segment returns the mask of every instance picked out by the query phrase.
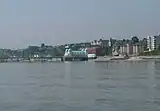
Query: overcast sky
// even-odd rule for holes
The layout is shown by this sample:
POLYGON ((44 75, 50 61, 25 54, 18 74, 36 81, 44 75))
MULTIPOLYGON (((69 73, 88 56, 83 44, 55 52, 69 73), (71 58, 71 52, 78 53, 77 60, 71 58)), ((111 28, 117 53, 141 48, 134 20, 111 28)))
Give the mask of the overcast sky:
POLYGON ((26 47, 29 45, 38 45, 43 42, 46 44, 54 45, 67 43, 87 41, 91 40, 98 39, 102 36, 106 39, 113 37, 117 37, 117 38, 122 36, 127 37, 134 35, 142 36, 153 35, 160 31, 160 0, 0 0, 0 47, 7 48, 11 48, 26 47))

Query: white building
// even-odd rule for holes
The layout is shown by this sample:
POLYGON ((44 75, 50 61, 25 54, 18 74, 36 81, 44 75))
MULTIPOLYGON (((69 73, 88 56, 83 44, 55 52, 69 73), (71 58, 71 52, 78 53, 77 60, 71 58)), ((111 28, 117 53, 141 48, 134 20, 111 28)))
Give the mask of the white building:
POLYGON ((126 44, 128 45, 120 46, 120 51, 119 49, 120 53, 120 54, 127 53, 129 55, 142 53, 144 51, 144 47, 141 45, 132 45, 126 44))
POLYGON ((150 50, 148 51, 152 51, 158 48, 159 48, 160 44, 160 35, 156 36, 148 36, 147 39, 147 48, 150 50))
POLYGON ((130 47, 128 43, 126 46, 126 53, 129 54, 130 54, 130 47))
POLYGON ((155 40, 154 36, 147 36, 147 47, 149 50, 150 51, 151 51, 155 50, 155 40))
POLYGON ((129 44, 125 44, 127 45, 120 46, 120 50, 119 50, 121 54, 124 53, 130 54, 131 52, 130 45, 129 44))
POLYGON ((120 46, 120 54, 124 53, 123 52, 123 48, 124 47, 120 46))

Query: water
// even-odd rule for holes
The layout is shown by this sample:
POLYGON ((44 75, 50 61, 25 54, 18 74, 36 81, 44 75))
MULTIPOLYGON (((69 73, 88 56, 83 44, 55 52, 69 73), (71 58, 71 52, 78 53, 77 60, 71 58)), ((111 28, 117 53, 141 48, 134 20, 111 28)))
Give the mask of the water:
POLYGON ((125 62, 120 62, 104 63, 84 62, 62 63, 42 63, 44 64, 36 63, 8 63, 0 64, 0 111, 160 111, 160 62, 156 62, 152 61, 148 62, 125 62))

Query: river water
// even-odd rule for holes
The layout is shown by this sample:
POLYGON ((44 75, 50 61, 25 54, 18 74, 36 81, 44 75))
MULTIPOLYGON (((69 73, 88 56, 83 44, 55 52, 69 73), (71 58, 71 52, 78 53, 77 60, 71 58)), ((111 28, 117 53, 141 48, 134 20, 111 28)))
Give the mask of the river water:
POLYGON ((156 62, 152 61, 148 62, 122 62, 102 63, 86 62, 58 63, 4 63, 0 64, 0 111, 160 111, 160 62, 156 62))

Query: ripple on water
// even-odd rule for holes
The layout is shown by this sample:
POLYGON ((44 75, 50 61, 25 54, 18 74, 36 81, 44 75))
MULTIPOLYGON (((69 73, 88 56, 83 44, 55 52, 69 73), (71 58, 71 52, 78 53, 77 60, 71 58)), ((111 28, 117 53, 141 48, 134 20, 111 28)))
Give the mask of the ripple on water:
POLYGON ((159 70, 160 64, 152 62, 128 63, 130 62, 115 62, 107 64, 105 63, 87 63, 86 61, 85 67, 83 62, 73 63, 68 64, 44 64, 30 64, 16 65, 18 63, 1 65, 0 70, 1 70, 0 79, 0 111, 107 111, 160 111, 158 108, 160 105, 160 97, 159 93, 160 91, 159 70), (72 71, 66 74, 65 71, 72 71))

